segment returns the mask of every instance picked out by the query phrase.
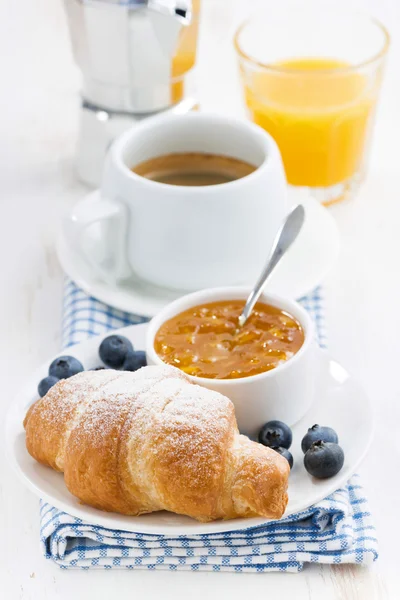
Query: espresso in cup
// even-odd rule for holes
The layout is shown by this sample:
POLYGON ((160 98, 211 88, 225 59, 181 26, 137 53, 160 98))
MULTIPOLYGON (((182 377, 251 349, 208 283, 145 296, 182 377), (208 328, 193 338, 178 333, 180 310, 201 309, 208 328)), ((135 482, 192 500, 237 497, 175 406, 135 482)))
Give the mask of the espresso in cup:
POLYGON ((237 180, 249 175, 256 170, 255 166, 238 158, 210 153, 190 152, 172 153, 148 159, 132 167, 132 171, 141 176, 156 182, 178 186, 205 186, 222 184, 237 180))

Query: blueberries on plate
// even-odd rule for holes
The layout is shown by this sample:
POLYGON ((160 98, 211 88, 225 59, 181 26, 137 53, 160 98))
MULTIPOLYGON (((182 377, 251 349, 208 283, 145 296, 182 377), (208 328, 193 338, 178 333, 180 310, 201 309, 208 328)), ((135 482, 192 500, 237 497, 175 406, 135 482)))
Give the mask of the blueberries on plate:
POLYGON ((268 447, 282 447, 287 449, 291 446, 292 440, 292 432, 289 426, 278 420, 271 420, 264 425, 259 432, 258 442, 268 447))
POLYGON ((291 453, 287 448, 281 447, 272 447, 272 451, 273 450, 282 455, 288 461, 290 468, 291 470, 293 466, 293 457, 291 453))
POLYGON ((73 357, 68 355, 64 355, 54 359, 49 368, 49 375, 40 381, 38 388, 39 397, 45 396, 50 389, 61 379, 66 379, 84 371, 84 367, 80 361, 73 357))
POLYGON ((58 379, 66 379, 75 375, 85 370, 80 361, 73 357, 65 355, 57 358, 52 362, 49 368, 49 375, 58 379))
POLYGON ((313 442, 320 441, 333 443, 338 444, 338 436, 332 428, 316 424, 309 428, 307 434, 302 438, 301 446, 303 453, 306 453, 313 443, 313 442))
POLYGON ((341 469, 344 463, 344 453, 342 449, 337 443, 320 441, 317 441, 312 443, 311 447, 306 451, 304 458, 304 465, 309 474, 319 479, 329 478, 337 474, 341 469))
POLYGON ((38 392, 40 397, 44 397, 47 393, 59 380, 58 378, 50 375, 41 380, 38 386, 38 392))
MULTIPOLYGON (((329 478, 337 474, 343 466, 344 462, 344 453, 342 448, 338 444, 338 435, 332 428, 315 424, 310 428, 302 440, 301 445, 304 455, 304 464, 305 468, 309 474, 319 479, 329 478)), ((271 420, 264 425, 261 429, 258 436, 258 441, 262 444, 270 448, 285 457, 288 462, 291 470, 294 463, 292 453, 288 450, 292 443, 292 432, 289 426, 282 422, 277 420, 271 420)))
POLYGON ((99 354, 102 361, 109 367, 114 369, 118 369, 122 367, 126 359, 129 352, 133 352, 133 346, 129 339, 120 335, 110 335, 101 342, 99 349, 99 354))
POLYGON ((147 365, 146 353, 143 351, 129 351, 122 366, 122 371, 136 371, 142 367, 147 365))

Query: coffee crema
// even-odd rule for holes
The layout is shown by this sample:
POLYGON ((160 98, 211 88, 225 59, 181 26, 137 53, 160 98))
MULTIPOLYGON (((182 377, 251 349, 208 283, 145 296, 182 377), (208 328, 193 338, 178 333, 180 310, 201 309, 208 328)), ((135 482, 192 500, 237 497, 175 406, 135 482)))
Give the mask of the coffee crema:
POLYGON ((239 159, 223 155, 192 152, 173 153, 151 158, 136 165, 131 168, 133 172, 143 177, 156 182, 178 186, 206 186, 223 184, 240 179, 254 172, 257 167, 239 159))
POLYGON ((193 307, 177 315, 164 323, 159 329, 155 337, 154 348, 159 357, 166 363, 172 365, 193 376, 215 379, 233 379, 253 376, 273 369, 284 363, 299 351, 304 342, 304 332, 301 326, 293 316, 269 304, 258 302, 249 318, 243 327, 239 328, 238 319, 245 305, 245 300, 230 300, 210 303, 193 307))

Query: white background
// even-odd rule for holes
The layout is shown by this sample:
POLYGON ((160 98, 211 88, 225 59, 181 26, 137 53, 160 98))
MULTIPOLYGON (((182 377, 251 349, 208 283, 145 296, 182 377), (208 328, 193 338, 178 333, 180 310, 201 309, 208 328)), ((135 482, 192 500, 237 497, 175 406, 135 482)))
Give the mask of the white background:
MULTIPOLYGON (((356 200, 331 209, 342 234, 342 253, 326 282, 330 352, 363 381, 374 402, 377 428, 375 441, 360 471, 376 521, 380 542, 380 559, 371 569, 349 566, 307 567, 301 575, 277 574, 255 575, 107 571, 65 572, 43 559, 39 546, 38 500, 24 488, 2 459, 0 467, 0 594, 7 600, 131 597, 196 598, 241 598, 245 597, 351 599, 400 598, 398 551, 400 540, 399 514, 400 410, 400 191, 399 128, 400 86, 400 2, 396 0, 337 0, 332 4, 361 7, 383 19, 394 37, 383 93, 368 180, 356 200)), ((1 414, 5 412, 14 392, 30 371, 59 349, 62 288, 62 274, 53 249, 61 217, 87 190, 74 179, 73 159, 77 128, 79 74, 73 63, 61 0, 0 0, 0 261, 2 281, 0 300, 0 324, 1 414)), ((257 3, 247 0, 205 0, 201 30, 199 72, 203 107, 233 114, 240 108, 240 99, 235 93, 235 69, 230 40, 236 22, 257 3)), ((272 9, 284 0, 265 0, 259 3, 272 9)), ((293 3, 307 5, 305 0, 293 3)))

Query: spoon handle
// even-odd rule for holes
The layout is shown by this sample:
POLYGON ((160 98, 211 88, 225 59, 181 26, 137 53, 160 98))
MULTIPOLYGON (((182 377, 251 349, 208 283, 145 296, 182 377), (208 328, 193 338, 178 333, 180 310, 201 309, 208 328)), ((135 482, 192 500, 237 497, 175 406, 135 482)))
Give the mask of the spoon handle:
POLYGON ((254 288, 248 298, 242 313, 239 318, 239 326, 241 327, 245 324, 262 292, 267 281, 278 263, 297 237, 304 223, 305 213, 303 205, 297 205, 289 214, 286 218, 275 238, 272 247, 267 263, 254 288))

